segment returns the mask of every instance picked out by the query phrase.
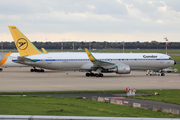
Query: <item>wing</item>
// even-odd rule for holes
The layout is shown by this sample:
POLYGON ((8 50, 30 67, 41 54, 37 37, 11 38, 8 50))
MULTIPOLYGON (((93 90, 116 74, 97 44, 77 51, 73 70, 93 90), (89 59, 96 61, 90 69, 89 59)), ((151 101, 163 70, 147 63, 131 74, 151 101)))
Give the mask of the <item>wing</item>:
POLYGON ((86 47, 85 50, 88 56, 90 61, 94 64, 94 67, 101 67, 105 69, 109 69, 114 68, 118 65, 115 63, 114 63, 103 61, 97 60, 86 47))

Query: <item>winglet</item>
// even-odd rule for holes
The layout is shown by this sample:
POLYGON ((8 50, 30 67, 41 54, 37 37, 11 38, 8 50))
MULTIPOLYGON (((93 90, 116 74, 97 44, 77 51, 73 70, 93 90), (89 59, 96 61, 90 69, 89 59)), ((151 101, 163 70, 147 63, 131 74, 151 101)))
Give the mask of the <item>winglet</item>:
POLYGON ((8 26, 13 38, 17 49, 21 57, 22 56, 27 56, 39 54, 44 54, 38 50, 31 41, 29 41, 27 37, 20 32, 15 26, 8 26))
POLYGON ((89 60, 93 62, 94 61, 96 61, 96 59, 86 47, 85 50, 89 58, 89 60))
POLYGON ((47 49, 42 48, 40 49, 44 52, 43 53, 47 54, 49 53, 45 50, 47 49))

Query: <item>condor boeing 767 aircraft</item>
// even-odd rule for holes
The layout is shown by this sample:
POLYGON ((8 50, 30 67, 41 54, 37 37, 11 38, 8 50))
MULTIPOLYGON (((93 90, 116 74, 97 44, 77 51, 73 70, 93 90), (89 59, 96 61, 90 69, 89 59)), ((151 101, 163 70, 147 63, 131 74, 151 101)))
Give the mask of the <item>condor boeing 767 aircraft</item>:
MULTIPOLYGON (((73 52, 69 52, 49 53, 45 54, 38 50, 15 26, 9 26, 9 28, 20 56, 15 55, 12 61, 23 65, 31 66, 35 69, 31 69, 31 72, 36 71, 45 71, 42 69, 59 70, 80 70, 87 71, 86 76, 92 76, 103 77, 103 73, 112 73, 114 72, 118 74, 128 74, 133 70, 153 70, 159 72, 161 72, 161 76, 165 75, 162 69, 173 66, 173 65, 177 63, 169 56, 164 54, 154 53, 92 53, 87 49, 84 50, 87 52, 79 52, 77 53, 73 52), (40 68, 41 69, 36 69, 36 68, 40 68)), ((13 54, 9 56, 13 56, 13 54)))

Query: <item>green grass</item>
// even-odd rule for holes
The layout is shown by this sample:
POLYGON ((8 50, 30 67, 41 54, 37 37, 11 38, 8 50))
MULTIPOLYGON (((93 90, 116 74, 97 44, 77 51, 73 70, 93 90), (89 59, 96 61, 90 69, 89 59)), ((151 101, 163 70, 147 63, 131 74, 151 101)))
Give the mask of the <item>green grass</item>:
MULTIPOLYGON (((100 93, 126 93, 126 90, 104 90, 102 91, 44 91, 40 92, 42 91, 32 92, 0 92, 0 95, 34 95, 38 94, 36 95, 41 94, 85 94, 100 93)), ((152 94, 152 95, 156 92, 157 92, 161 95, 157 96, 151 96, 154 97, 158 97, 159 100, 159 97, 162 97, 162 99, 165 99, 165 97, 168 96, 168 98, 172 99, 173 97, 173 100, 173 101, 170 101, 165 101, 169 103, 173 103, 173 102, 174 101, 176 102, 174 102, 176 104, 180 104, 180 100, 179 102, 180 96, 180 89, 176 89, 178 90, 139 90, 136 92, 141 93, 152 94), (164 95, 166 96, 162 96, 163 95, 164 95)))
POLYGON ((179 115, 168 114, 166 113, 161 112, 157 112, 149 110, 137 109, 132 107, 117 105, 89 100, 89 99, 70 98, 56 97, 58 98, 52 97, 2 97, 1 95, 0 100, 0 113, 6 115, 49 115, 70 116, 99 116, 120 117, 152 117, 159 118, 157 117, 164 118, 175 118, 180 117, 179 115))
POLYGON ((180 105, 180 90, 178 89, 174 90, 138 90, 137 92, 139 93, 152 94, 154 95, 156 91, 157 92, 158 92, 159 95, 156 96, 133 96, 133 98, 141 99, 145 100, 149 100, 163 102, 167 103, 178 104, 180 105))
POLYGON ((180 55, 169 55, 174 59, 179 59, 180 61, 180 55))
MULTIPOLYGON (((180 89, 176 89, 178 90, 137 90, 138 93, 142 93, 155 95, 153 94, 156 92, 160 93, 159 94, 158 96, 135 96, 135 98, 142 99, 152 100, 157 101, 171 103, 176 104, 180 104, 180 89)), ((24 93, 18 92, 0 92, 0 95, 25 95, 32 94, 30 95, 43 94, 47 94, 45 95, 52 94, 83 94, 100 93, 126 93, 126 91, 124 90, 107 90, 103 91, 46 91, 40 92, 42 91, 38 92, 22 92, 24 93)))
POLYGON ((96 91, 44 91, 30 92, 0 92, 0 95, 22 95, 37 94, 83 94, 84 92, 84 94, 99 93, 126 93, 126 91, 124 90, 100 90, 96 91))
MULTIPOLYGON (((99 116, 120 117, 148 117, 173 118, 180 117, 179 115, 167 114, 167 113, 151 111, 152 110, 144 110, 126 106, 116 105, 113 104, 94 101, 87 99, 81 99, 78 97, 73 98, 55 97, 20 97, 4 96, 0 96, 0 112, 1 114, 10 115, 51 115, 72 116, 99 116)), ((157 96, 136 96, 132 98, 134 98, 151 100, 170 103, 179 104, 180 104, 180 90, 137 90, 138 93, 155 94, 153 93, 157 92, 160 94, 157 96)), ((9 94, 66 94, 87 93, 123 93, 126 91, 124 90, 109 90, 107 91, 66 91, 34 92, 26 92, 22 93, 16 92, 9 92, 9 94)), ((7 94, 7 92, 1 92, 0 94, 7 94)))

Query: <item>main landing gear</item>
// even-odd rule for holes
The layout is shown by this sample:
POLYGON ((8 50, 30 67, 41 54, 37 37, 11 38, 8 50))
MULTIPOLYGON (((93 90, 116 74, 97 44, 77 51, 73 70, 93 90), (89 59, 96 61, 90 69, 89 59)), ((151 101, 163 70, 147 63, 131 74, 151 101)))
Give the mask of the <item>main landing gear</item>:
POLYGON ((92 76, 99 77, 103 77, 103 74, 101 73, 97 74, 99 73, 93 73, 89 72, 91 73, 86 73, 86 75, 87 77, 92 76))
POLYGON ((36 69, 34 66, 33 69, 30 69, 30 72, 44 72, 44 70, 42 69, 36 69))

